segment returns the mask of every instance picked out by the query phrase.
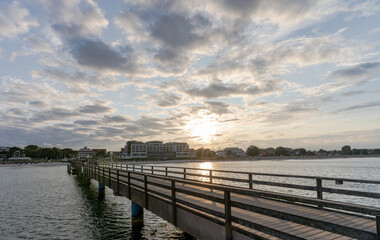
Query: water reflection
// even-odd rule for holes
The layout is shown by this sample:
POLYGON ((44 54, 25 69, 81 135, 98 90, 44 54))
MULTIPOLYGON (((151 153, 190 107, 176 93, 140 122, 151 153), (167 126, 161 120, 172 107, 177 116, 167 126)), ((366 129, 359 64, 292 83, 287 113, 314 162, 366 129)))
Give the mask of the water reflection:
POLYGON ((208 177, 200 177, 201 179, 201 181, 206 182, 210 181, 209 175, 210 177, 210 171, 208 171, 213 169, 213 163, 211 162, 203 162, 199 164, 199 168, 204 169, 208 169, 204 171, 205 170, 199 170, 198 173, 199 174, 206 176, 208 177))
POLYGON ((193 239, 193 238, 152 213, 144 209, 144 224, 136 226, 132 225, 131 220, 131 201, 124 197, 114 196, 112 190, 107 187, 104 199, 100 201, 98 198, 98 182, 92 181, 90 184, 77 176, 76 181, 82 200, 83 208, 82 214, 85 214, 87 224, 86 228, 91 230, 92 239, 132 239, 136 240, 145 239, 193 239))

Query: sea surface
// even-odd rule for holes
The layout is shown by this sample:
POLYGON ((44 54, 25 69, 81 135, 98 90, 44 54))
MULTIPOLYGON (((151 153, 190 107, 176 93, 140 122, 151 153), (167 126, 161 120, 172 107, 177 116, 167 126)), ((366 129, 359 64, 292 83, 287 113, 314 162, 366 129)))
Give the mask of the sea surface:
MULTIPOLYGON (((21 165, 21 166, 0 166, 0 240, 25 239, 178 239, 192 239, 188 235, 146 210, 144 217, 145 225, 140 229, 134 229, 131 224, 131 203, 127 198, 114 196, 111 190, 106 187, 106 198, 102 201, 98 201, 97 188, 97 182, 93 180, 89 186, 75 176, 68 174, 66 166, 47 166, 21 165)), ((351 159, 304 160, 268 161, 211 162, 190 162, 184 163, 168 162, 160 165, 252 172, 287 174, 348 178, 380 180, 380 158, 353 158, 351 159)), ((380 186, 372 184, 345 183, 336 186, 334 182, 323 182, 324 186, 365 191, 380 192, 380 186)), ((355 197, 344 197, 334 194, 325 194, 323 198, 380 207, 380 201, 355 197)), ((315 192, 270 187, 255 185, 255 188, 315 197, 315 192)), ((297 179, 287 179, 286 182, 315 185, 315 180, 309 182, 297 179)), ((285 180, 271 177, 254 176, 254 179, 262 179, 285 182, 285 180)), ((235 175, 232 177, 244 177, 235 175)))
POLYGON ((0 240, 27 239, 44 239, 48 240, 59 239, 75 240, 112 239, 191 239, 180 230, 148 211, 144 212, 144 227, 135 229, 131 226, 131 203, 127 198, 114 196, 112 191, 106 187, 106 194, 103 201, 98 201, 98 191, 96 181, 92 180, 91 185, 86 184, 75 176, 67 174, 67 166, 46 166, 23 165, 12 167, 0 166, 0 240))

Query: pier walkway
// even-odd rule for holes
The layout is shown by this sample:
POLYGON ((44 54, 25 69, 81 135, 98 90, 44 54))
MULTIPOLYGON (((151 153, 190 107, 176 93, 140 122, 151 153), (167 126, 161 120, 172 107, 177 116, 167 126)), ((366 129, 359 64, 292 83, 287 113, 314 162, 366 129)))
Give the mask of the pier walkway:
POLYGON ((380 205, 380 193, 376 191, 372 192, 361 191, 360 184, 369 184, 378 188, 380 181, 288 175, 242 172, 210 170, 191 168, 185 168, 155 165, 137 165, 115 164, 103 166, 73 162, 72 167, 78 170, 86 179, 94 179, 112 189, 115 195, 125 196, 135 203, 152 212, 193 236, 202 239, 355 239, 380 239, 380 205), (360 205, 322 199, 324 193, 335 194, 339 196, 356 196, 370 200, 371 206, 360 205), (295 189, 315 192, 316 197, 308 197, 290 194, 254 189, 260 185, 290 189, 295 189), (329 185, 323 186, 328 181, 333 182, 338 186, 349 183, 358 186, 359 190, 345 189, 329 185), (269 176, 275 179, 285 179, 280 181, 258 180, 261 176, 269 176), (287 178, 296 179, 299 184, 288 183, 287 178), (314 180, 315 186, 302 184, 314 180))

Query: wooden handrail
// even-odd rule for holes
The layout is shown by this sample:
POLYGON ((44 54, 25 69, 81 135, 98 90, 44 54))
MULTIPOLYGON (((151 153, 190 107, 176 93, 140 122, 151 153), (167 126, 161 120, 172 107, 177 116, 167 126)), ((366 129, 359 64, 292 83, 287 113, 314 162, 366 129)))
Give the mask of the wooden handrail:
MULTIPOLYGON (((336 232, 340 234, 348 234, 347 231, 354 236, 362 236, 361 233, 372 239, 376 238, 375 234, 356 229, 349 229, 345 226, 332 226, 322 220, 311 219, 309 220, 303 216, 298 216, 290 214, 285 214, 278 210, 261 208, 256 206, 252 206, 248 204, 244 204, 231 200, 231 193, 246 196, 251 196, 285 200, 289 202, 295 202, 322 207, 324 207, 375 216, 375 220, 377 225, 377 234, 379 234, 380 218, 380 208, 339 202, 328 200, 324 200, 318 195, 318 199, 271 192, 245 188, 191 180, 168 176, 153 174, 156 170, 151 168, 149 172, 142 172, 126 170, 113 165, 109 167, 103 166, 95 166, 88 164, 84 164, 84 170, 86 174, 93 172, 97 175, 97 179, 102 179, 104 183, 108 183, 111 187, 111 181, 117 182, 117 192, 119 192, 119 184, 128 185, 130 199, 131 189, 132 188, 145 194, 144 203, 145 207, 148 208, 148 195, 155 194, 165 198, 172 204, 172 223, 176 226, 176 212, 177 207, 183 208, 187 206, 194 209, 202 210, 204 207, 198 206, 176 198, 176 192, 200 198, 217 202, 224 204, 224 214, 218 212, 210 209, 204 212, 225 218, 222 224, 225 226, 226 238, 231 239, 233 227, 232 222, 245 225, 255 224, 231 215, 231 207, 238 208, 290 221, 299 222, 310 221, 310 224, 324 230, 329 231, 336 232), (186 189, 176 188, 176 183, 180 183, 190 185, 222 191, 224 195, 217 197, 186 189), (166 189, 171 190, 171 196, 169 196, 148 188, 148 184, 166 189), (169 180, 171 182, 170 186, 164 186, 153 179, 169 180), (137 185, 130 182, 132 178, 137 181, 143 185, 137 185), (128 176, 128 181, 123 181, 120 177, 128 176), (131 174, 143 177, 131 177, 131 174)), ((322 180, 317 179, 317 185, 316 189, 321 195, 324 189, 321 184, 322 180)), ((263 227, 264 232, 268 230, 263 227)), ((185 169, 184 174, 188 174, 185 169)), ((339 190, 343 192, 348 190, 339 190)), ((254 226, 260 228, 263 226, 254 226)), ((205 219, 208 216, 204 215, 205 219)))
MULTIPOLYGON (((197 181, 202 181, 193 177, 207 178, 210 183, 213 183, 213 179, 238 183, 248 183, 247 189, 253 189, 253 184, 296 189, 301 190, 314 191, 318 194, 315 196, 319 199, 323 199, 323 192, 370 198, 380 199, 380 193, 359 191, 348 189, 343 189, 322 187, 322 180, 335 181, 340 184, 344 182, 353 182, 367 184, 380 184, 380 181, 374 180, 353 179, 343 178, 322 177, 281 174, 260 173, 250 172, 245 172, 222 170, 178 167, 168 166, 147 165, 139 164, 125 164, 127 171, 130 167, 132 165, 132 169, 137 170, 136 166, 139 166, 141 172, 147 172, 143 170, 147 170, 158 175, 163 175, 167 176, 171 173, 171 177, 175 177, 182 176, 183 179, 189 179, 197 181), (316 179, 316 185, 313 186, 271 181, 256 180, 252 179, 254 175, 302 179, 316 179), (213 174, 214 173, 233 173, 241 175, 247 175, 247 178, 231 177, 222 176, 213 174), (195 173, 187 170, 208 172, 208 175, 195 173), (169 169, 177 169, 180 171, 173 171, 169 169), (161 173, 163 174, 156 174, 161 173)), ((112 164, 107 165, 110 167, 115 166, 112 164)), ((224 182, 223 185, 231 185, 224 182)), ((121 169, 123 169, 123 165, 121 165, 121 169)))
MULTIPOLYGON (((197 181, 175 177, 141 172, 124 170, 120 170, 121 172, 132 173, 137 175, 146 176, 153 178, 164 180, 174 180, 179 183, 187 184, 197 186, 204 187, 216 190, 225 191, 229 191, 237 194, 257 197, 261 197, 279 199, 294 202, 296 202, 335 209, 353 212, 369 215, 376 216, 380 216, 380 208, 378 208, 362 205, 356 204, 352 204, 341 202, 329 200, 318 199, 307 197, 274 192, 266 191, 226 185, 197 181)), ((103 166, 102 168, 108 169, 112 167, 103 166)), ((116 168, 113 170, 117 170, 116 168)))

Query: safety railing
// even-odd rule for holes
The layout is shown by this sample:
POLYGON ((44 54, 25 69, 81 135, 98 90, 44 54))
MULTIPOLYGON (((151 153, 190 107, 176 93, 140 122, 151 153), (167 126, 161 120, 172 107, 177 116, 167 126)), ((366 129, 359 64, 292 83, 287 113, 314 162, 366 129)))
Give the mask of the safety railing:
MULTIPOLYGON (((323 199, 323 193, 328 193, 352 196, 373 199, 380 199, 380 181, 376 180, 353 179, 316 176, 289 175, 285 174, 278 174, 254 172, 246 172, 210 169, 194 168, 189 168, 169 166, 125 164, 115 163, 104 164, 104 166, 152 174, 168 176, 197 181, 222 184, 224 185, 244 187, 250 189, 254 189, 254 186, 259 186, 261 185, 273 187, 293 189, 310 191, 314 191, 317 199, 323 199), (358 184, 357 189, 344 189, 324 186, 325 182, 334 183, 337 185, 342 185, 345 183, 372 184, 377 186, 378 192, 360 191, 364 187, 358 184), (301 180, 298 182, 304 182, 304 180, 315 181, 313 185, 288 183, 288 179, 296 179, 301 180), (273 177, 281 179, 283 181, 276 181, 253 179, 258 176, 273 177), (246 176, 244 177, 236 177, 238 176, 246 176), (224 176, 227 174, 231 176, 224 176)), ((275 190, 269 189, 267 189, 273 191, 275 190)))
MULTIPOLYGON (((177 217, 176 209, 180 208, 209 220, 225 226, 227 239, 231 236, 233 230, 244 234, 250 236, 250 232, 238 227, 239 225, 249 227, 283 239, 298 239, 293 236, 287 234, 283 232, 255 222, 250 222, 243 218, 231 213, 232 207, 265 215, 305 225, 314 227, 331 232, 361 239, 379 239, 380 233, 380 208, 320 199, 298 196, 287 194, 256 190, 251 187, 249 189, 212 183, 212 181, 208 182, 196 181, 187 179, 188 174, 188 169, 204 170, 206 169, 188 168, 169 167, 158 166, 165 169, 160 171, 157 166, 127 165, 115 164, 108 166, 100 166, 84 164, 84 174, 105 184, 111 186, 111 182, 117 184, 117 194, 121 185, 128 188, 128 197, 131 198, 131 188, 144 193, 145 199, 144 207, 148 208, 148 196, 153 195, 158 196, 172 206, 172 217, 171 221, 175 226, 177 217), (371 232, 367 229, 361 229, 344 226, 330 222, 323 221, 309 217, 290 214, 274 209, 258 207, 253 204, 248 203, 244 203, 231 199, 231 194, 245 196, 257 197, 291 203, 303 204, 337 210, 342 210, 346 213, 355 214, 363 214, 372 216, 377 230, 371 232), (224 205, 224 211, 219 211, 202 206, 193 201, 188 201, 178 198, 179 193, 218 203, 224 205), (177 187, 179 183, 189 186, 207 188, 214 191, 220 191, 221 194, 208 194, 186 188, 177 187), (169 173, 181 174, 181 172, 169 170, 173 168, 182 170, 182 177, 169 176, 169 173), (159 181, 170 181, 170 185, 159 181), (155 187, 163 190, 153 189, 155 187), (162 174, 155 174, 159 172, 162 174)), ((350 181, 379 184, 377 181, 365 180, 309 177, 289 175, 269 174, 264 175, 287 177, 299 177, 312 179, 350 181)), ((251 180, 239 179, 248 183, 255 183, 251 180)), ((230 173, 235 171, 231 171, 209 170, 211 171, 226 172, 230 173)), ((314 190, 324 191, 325 190, 315 187, 314 190)), ((361 219, 366 219, 367 217, 361 216, 357 216, 361 219)), ((377 198, 377 194, 368 196, 377 198)), ((231 181, 236 179, 226 178, 231 181)), ((248 174, 257 174, 255 173, 245 173, 248 174)), ((295 187, 291 186, 286 185, 286 187, 295 187)), ((219 176, 218 179, 224 179, 219 176)))

